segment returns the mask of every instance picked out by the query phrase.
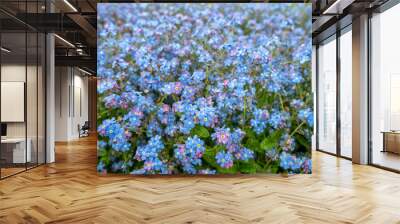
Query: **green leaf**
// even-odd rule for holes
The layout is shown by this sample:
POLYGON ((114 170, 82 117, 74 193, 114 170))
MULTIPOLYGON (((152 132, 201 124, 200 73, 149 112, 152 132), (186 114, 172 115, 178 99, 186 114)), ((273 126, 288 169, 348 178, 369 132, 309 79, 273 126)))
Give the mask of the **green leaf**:
POLYGON ((268 170, 270 174, 271 173, 278 173, 279 167, 278 165, 274 165, 268 168, 270 169, 268 170))
POLYGON ((245 136, 249 138, 256 138, 256 134, 255 133, 251 128, 247 127, 245 128, 244 129, 244 130, 246 134, 245 136))
POLYGON ((237 174, 238 172, 238 165, 236 164, 234 164, 231 168, 227 169, 219 167, 217 167, 217 172, 220 174, 237 174))
POLYGON ((257 103, 257 107, 260 108, 264 108, 267 104, 268 106, 269 101, 267 93, 263 91, 258 98, 257 103))
POLYGON ((257 135, 255 133, 251 128, 247 127, 243 129, 244 130, 246 134, 245 136, 246 136, 244 140, 244 146, 254 151, 260 151, 260 143, 258 139, 257 140, 257 135))
POLYGON ((204 152, 203 156, 207 155, 214 156, 216 155, 215 146, 213 147, 206 146, 205 152, 204 152))
POLYGON ((247 162, 240 162, 239 167, 240 172, 243 173, 249 174, 253 174, 257 172, 257 165, 254 160, 251 160, 247 162))
POLYGON ((219 152, 220 151, 225 151, 226 150, 225 146, 221 145, 215 145, 213 148, 213 149, 215 153, 215 154, 219 152))
POLYGON ((259 141, 255 138, 247 138, 247 139, 244 145, 248 148, 254 151, 262 151, 260 147, 260 145, 259 141))
POLYGON ((175 142, 182 144, 186 141, 186 137, 184 136, 179 136, 178 138, 177 136, 177 141, 175 142))
POLYGON ((260 145, 260 148, 265 151, 268 150, 272 149, 273 148, 278 144, 272 140, 273 139, 266 137, 268 138, 264 138, 260 145))
POLYGON ((264 138, 260 145, 260 148, 265 151, 270 149, 275 148, 278 146, 282 132, 282 130, 278 130, 269 135, 268 137, 264 138))
POLYGON ((294 136, 296 140, 299 144, 303 146, 307 149, 310 149, 311 147, 311 142, 304 137, 304 136, 299 134, 295 134, 294 136))
POLYGON ((261 165, 256 162, 255 165, 257 174, 258 173, 266 173, 266 169, 264 168, 265 166, 265 164, 263 164, 261 165))
POLYGON ((196 135, 200 137, 201 138, 208 138, 210 135, 208 131, 205 127, 197 125, 196 126, 196 127, 192 129, 191 133, 192 135, 196 135))
POLYGON ((206 147, 206 149, 203 155, 203 157, 202 157, 205 162, 208 163, 211 167, 216 168, 218 167, 218 165, 215 158, 216 153, 215 146, 214 148, 206 147))

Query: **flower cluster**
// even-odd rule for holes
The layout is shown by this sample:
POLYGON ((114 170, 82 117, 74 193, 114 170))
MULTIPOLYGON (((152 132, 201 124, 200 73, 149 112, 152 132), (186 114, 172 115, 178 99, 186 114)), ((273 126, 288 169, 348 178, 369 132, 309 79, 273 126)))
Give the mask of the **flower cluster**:
POLYGON ((285 152, 282 152, 280 155, 280 166, 286 170, 287 170, 290 172, 296 173, 297 172, 302 168, 305 173, 309 173, 311 170, 311 159, 303 157, 298 157, 295 155, 290 154, 285 152))
MULTIPOLYGON (((125 131, 125 130, 121 125, 120 123, 115 120, 115 118, 111 118, 113 119, 108 119, 104 120, 98 128, 98 132, 100 136, 106 137, 110 140, 108 141, 111 146, 113 150, 120 151, 127 151, 129 150, 131 145, 130 144, 127 140, 130 135, 130 133, 125 131)), ((100 145, 100 146, 105 144, 104 143, 100 145)))
POLYGON ((274 161, 278 160, 279 156, 279 152, 274 148, 273 148, 269 150, 267 150, 265 155, 267 160, 274 161))
POLYGON ((255 109, 253 112, 253 114, 254 118, 250 120, 251 124, 251 125, 256 133, 258 134, 262 133, 265 129, 266 128, 269 117, 269 114, 267 110, 255 109))
POLYGON ((313 119, 314 119, 312 110, 309 108, 305 108, 307 109, 303 109, 299 111, 298 116, 300 119, 305 121, 311 126, 312 126, 314 121, 313 119))
POLYGON ((313 120, 311 84, 311 7, 306 4, 155 4, 107 4, 98 5, 98 139, 98 172, 110 172, 140 174, 173 174, 177 173, 196 174, 276 172, 311 173, 311 139, 313 120))
POLYGON ((220 167, 229 168, 233 165, 233 159, 247 161, 254 158, 254 152, 241 145, 242 140, 245 134, 242 130, 238 128, 233 131, 230 130, 230 128, 216 128, 214 134, 212 134, 212 138, 217 144, 222 145, 226 148, 226 152, 220 152, 216 155, 216 159, 219 164, 225 164, 220 167))
POLYGON ((204 143, 202 140, 195 135, 194 137, 188 137, 184 145, 180 144, 176 145, 174 152, 175 157, 182 166, 182 170, 183 169, 185 173, 192 174, 196 174, 197 172, 195 166, 199 166, 203 164, 201 159, 205 150, 204 143))
POLYGON ((295 150, 295 139, 291 136, 287 135, 289 134, 284 134, 281 139, 280 144, 281 147, 283 151, 287 152, 291 152, 295 150))
POLYGON ((136 152, 135 159, 139 161, 144 161, 144 165, 143 169, 137 170, 132 173, 136 174, 140 174, 157 173, 159 172, 163 174, 167 174, 168 172, 167 165, 162 162, 158 156, 160 152, 160 151, 164 149, 164 145, 162 141, 160 136, 156 136, 152 138, 151 138, 148 143, 147 145, 140 146, 138 147, 136 152))
POLYGON ((221 151, 217 153, 216 156, 217 163, 223 168, 229 168, 233 166, 233 157, 231 153, 227 152, 225 152, 221 151))
POLYGON ((141 120, 143 117, 143 112, 136 108, 133 108, 132 110, 125 115, 124 114, 123 121, 127 122, 126 123, 126 127, 129 129, 133 129, 134 130, 140 126, 141 124, 141 120))
POLYGON ((173 104, 174 112, 180 113, 180 119, 178 123, 179 130, 184 134, 189 134, 190 132, 195 126, 197 124, 201 125, 205 127, 214 127, 217 122, 218 122, 217 113, 216 109, 212 105, 212 98, 199 98, 193 102, 188 100, 184 100, 178 101, 173 104))

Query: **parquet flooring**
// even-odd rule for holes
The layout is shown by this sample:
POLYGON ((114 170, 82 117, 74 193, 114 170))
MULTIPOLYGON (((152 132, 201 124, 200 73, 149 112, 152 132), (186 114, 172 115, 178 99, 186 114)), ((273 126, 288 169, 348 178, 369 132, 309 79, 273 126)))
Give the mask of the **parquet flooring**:
POLYGON ((7 179, 0 181, 0 223, 155 223, 308 223, 371 223, 375 224, 400 223, 400 175, 368 166, 352 165, 350 161, 336 158, 316 151, 313 155, 313 174, 284 177, 272 175, 210 177, 162 177, 98 176, 96 172, 96 142, 94 138, 85 139, 67 144, 56 144, 56 163, 40 167, 7 179))
POLYGON ((21 172, 25 170, 25 166, 24 168, 1 168, 1 173, 2 177, 6 177, 17 173, 21 172))

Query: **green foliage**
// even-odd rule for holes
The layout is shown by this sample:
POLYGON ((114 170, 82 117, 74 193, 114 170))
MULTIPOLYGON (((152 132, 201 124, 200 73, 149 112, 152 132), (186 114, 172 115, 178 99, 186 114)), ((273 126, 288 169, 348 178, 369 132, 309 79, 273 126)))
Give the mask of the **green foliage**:
POLYGON ((259 140, 258 139, 255 133, 251 128, 247 127, 244 130, 246 134, 244 140, 243 139, 244 145, 244 146, 254 151, 261 151, 260 146, 259 140))
POLYGON ((203 155, 203 159, 207 164, 213 168, 217 168, 218 166, 218 165, 216 161, 215 156, 217 152, 214 146, 213 148, 210 147, 206 147, 205 153, 203 155))
MULTIPOLYGON (((128 173, 134 170, 143 169, 144 161, 138 161, 137 148, 149 142, 151 135, 147 133, 153 120, 162 131, 156 133, 162 137, 163 149, 158 152, 157 157, 173 173, 184 173, 181 160, 176 160, 177 144, 185 144, 189 136, 198 136, 204 144, 205 150, 197 154, 202 161, 193 166, 198 170, 217 171, 218 174, 255 173, 268 173, 287 172, 280 167, 282 151, 282 135, 293 137, 295 142, 291 155, 310 157, 312 127, 309 123, 302 126, 304 119, 299 117, 299 109, 312 107, 313 102, 311 88, 311 60, 304 62, 297 60, 297 47, 305 43, 306 37, 297 38, 295 42, 288 40, 294 28, 306 29, 310 24, 310 15, 305 14, 299 19, 293 20, 290 27, 286 28, 269 24, 263 34, 267 44, 249 44, 250 47, 235 46, 230 50, 229 44, 216 47, 210 43, 208 34, 202 38, 196 37, 193 42, 178 43, 185 38, 169 31, 156 38, 133 38, 127 41, 125 33, 132 34, 133 28, 128 28, 99 37, 99 43, 103 43, 103 50, 108 56, 100 63, 99 76, 99 81, 113 85, 98 93, 98 125, 112 118, 125 129, 120 135, 125 137, 130 147, 124 151, 116 149, 110 136, 99 134, 98 140, 105 143, 99 147, 98 158, 105 170, 113 170, 112 165, 124 163, 127 168, 120 172, 128 173), (186 115, 185 110, 173 111, 174 122, 162 123, 157 109, 165 105, 172 107, 184 98, 181 91, 167 93, 163 89, 165 84, 179 81, 182 89, 199 85, 192 100, 196 101, 199 97, 211 99, 210 107, 216 108, 215 112, 224 116, 218 116, 216 124, 204 126, 200 125, 195 114, 186 115), (229 140, 226 146, 218 145, 217 141, 210 136, 216 132, 216 128, 228 128, 232 131, 238 129, 245 132, 244 137, 237 144, 238 148, 232 149, 229 140), (267 111, 271 115, 277 111, 287 115, 281 125, 273 125, 271 121, 266 122, 262 130, 255 129, 259 134, 252 129, 255 108, 267 111), (140 126, 130 125, 124 116, 139 104, 139 98, 131 99, 132 90, 138 91, 143 96, 151 98, 150 103, 145 103, 146 110, 140 109, 144 116, 140 118, 140 126), (142 58, 147 59, 140 62, 139 53, 128 53, 120 46, 129 46, 139 49, 144 40, 161 44, 143 52, 142 58), (216 159, 217 152, 230 152, 233 157, 233 166, 228 169, 221 168, 216 159), (196 70, 205 71, 205 77, 201 79, 201 83, 182 77, 184 73, 193 74, 196 70), (244 147, 252 151, 253 157, 246 162, 235 157, 244 147), (189 133, 180 129, 183 122, 191 119, 196 125, 189 133), (177 47, 184 47, 187 43, 190 50, 182 55, 173 53, 180 50, 168 47, 175 42, 177 47), (144 86, 145 83, 153 83, 150 78, 144 77, 146 73, 157 80, 160 89, 144 86), (110 95, 114 95, 117 106, 106 106, 105 102, 110 95), (160 68, 169 68, 172 60, 169 50, 179 63, 169 71, 160 68), (299 83, 291 83, 292 72, 303 77, 299 83), (291 107, 293 99, 301 101, 305 106, 291 107), (243 104, 243 107, 231 106, 227 109, 219 105, 243 104), (165 133, 166 127, 174 127, 174 133, 165 133), (271 90, 271 82, 279 86, 279 90, 271 90), (223 103, 232 97, 238 97, 233 103, 223 103), (189 68, 179 64, 187 60, 190 64, 189 68), (248 76, 245 83, 240 80, 241 76, 248 76), (234 63, 226 63, 228 58, 233 58, 234 63), (204 60, 209 53, 213 60, 204 60), (220 88, 218 84, 223 80, 225 85, 220 88), (122 40, 129 44, 118 44, 122 40), (152 54, 159 47, 158 54, 152 54), (167 60, 154 60, 159 57, 167 60), (270 40, 269 33, 275 37, 270 40), (112 44, 107 38, 113 39, 112 44), (193 45, 200 49, 193 49, 193 45), (222 90, 223 97, 219 96, 222 90), (238 91, 244 91, 243 95, 238 91)), ((221 43, 240 44, 234 41, 237 36, 242 37, 258 33, 255 24, 263 22, 267 13, 263 10, 249 17, 245 17, 227 32, 211 32, 212 35, 220 36, 221 43), (225 34, 233 35, 233 39, 225 38, 225 34)), ((171 25, 171 30, 183 31, 181 21, 171 25)), ((284 16, 286 10, 270 12, 272 16, 276 13, 284 16)), ((115 20, 119 23, 125 20, 116 13, 115 20)), ((175 12, 185 16, 186 10, 182 8, 175 12)), ((153 29, 159 29, 163 26, 155 27, 149 26, 153 29)), ((262 43, 264 40, 250 38, 262 43)), ((225 5, 220 11, 224 14, 225 5)), ((211 29, 219 29, 219 25, 211 29)), ((104 23, 98 23, 104 28, 104 23)))
POLYGON ((217 168, 217 172, 221 174, 237 174, 240 169, 238 163, 235 161, 233 166, 232 167, 228 169, 222 168, 218 166, 217 168))
POLYGON ((239 162, 239 169, 241 173, 252 174, 257 173, 257 169, 258 171, 261 167, 253 160, 250 160, 246 162, 239 162))
POLYGON ((205 127, 198 125, 196 125, 195 128, 192 129, 191 133, 192 137, 194 135, 196 135, 201 138, 205 139, 209 137, 210 137, 209 131, 205 127))
POLYGON ((248 148, 254 151, 259 151, 259 152, 263 151, 261 150, 259 141, 255 138, 247 138, 247 139, 244 145, 248 148))
POLYGON ((279 146, 279 141, 282 135, 283 131, 281 129, 276 131, 275 131, 270 134, 269 136, 264 138, 260 144, 260 148, 265 152, 265 151, 273 148, 277 148, 278 144, 279 146))

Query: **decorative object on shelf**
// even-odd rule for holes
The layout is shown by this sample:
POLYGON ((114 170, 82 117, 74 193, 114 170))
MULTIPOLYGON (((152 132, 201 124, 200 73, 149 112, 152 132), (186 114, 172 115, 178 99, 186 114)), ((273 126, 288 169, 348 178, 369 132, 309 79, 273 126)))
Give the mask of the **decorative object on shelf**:
POLYGON ((90 125, 89 121, 85 121, 85 122, 82 126, 79 124, 78 123, 78 128, 79 138, 84 137, 88 137, 89 135, 90 125))
POLYGON ((149 174, 223 174, 252 173, 311 173, 311 138, 313 130, 313 101, 311 87, 311 4, 155 4, 106 4, 98 4, 98 172, 104 173, 149 174))
POLYGON ((383 135, 383 148, 382 152, 389 152, 393 153, 400 154, 400 131, 393 130, 389 130, 391 131, 381 132, 383 135))

